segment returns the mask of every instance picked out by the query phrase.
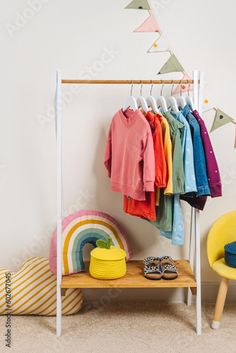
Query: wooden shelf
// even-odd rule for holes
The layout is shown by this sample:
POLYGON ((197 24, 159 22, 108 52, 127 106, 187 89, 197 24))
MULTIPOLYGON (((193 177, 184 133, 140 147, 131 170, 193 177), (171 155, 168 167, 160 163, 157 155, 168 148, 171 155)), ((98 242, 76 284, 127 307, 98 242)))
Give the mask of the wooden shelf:
POLYGON ((61 288, 65 289, 72 288, 113 288, 111 287, 120 288, 192 288, 195 293, 194 288, 196 288, 196 280, 189 263, 187 260, 175 260, 179 275, 177 279, 173 280, 150 280, 146 279, 143 275, 143 261, 131 261, 127 263, 127 272, 125 276, 119 279, 113 280, 98 280, 91 277, 88 272, 81 273, 67 276, 63 276, 62 281, 61 288))

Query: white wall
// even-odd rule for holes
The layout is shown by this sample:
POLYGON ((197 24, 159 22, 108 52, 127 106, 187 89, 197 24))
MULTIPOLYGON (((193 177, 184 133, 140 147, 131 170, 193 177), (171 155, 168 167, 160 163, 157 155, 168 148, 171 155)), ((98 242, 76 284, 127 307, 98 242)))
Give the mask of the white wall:
MULTIPOLYGON (((153 78, 169 55, 145 53, 156 37, 155 33, 131 33, 148 16, 145 11, 122 10, 130 0, 112 1, 108 0, 92 1, 37 0, 33 3, 41 5, 33 11, 29 1, 17 0, 0 2, 1 74, 1 87, 0 190, 1 237, 0 256, 0 265, 14 269, 25 259, 33 255, 48 256, 50 236, 55 224, 56 200, 55 137, 53 115, 53 104, 55 85, 55 70, 60 69, 64 78, 126 78, 132 79, 153 78)), ((125 227, 131 239, 136 259, 150 255, 169 254, 178 258, 185 255, 184 249, 174 248, 147 222, 125 215, 122 211, 122 200, 121 195, 110 192, 110 185, 103 166, 103 154, 106 135, 112 116, 120 107, 129 91, 129 87, 94 86, 72 87, 64 87, 64 107, 63 111, 64 127, 64 206, 66 215, 80 208, 100 209, 116 217, 125 227)), ((235 1, 227 0, 223 3, 211 0, 205 1, 152 0, 162 29, 172 48, 187 71, 197 68, 205 72, 207 80, 205 97, 214 105, 235 116, 236 108, 234 96, 236 73, 235 11, 236 7, 235 1)), ((205 242, 208 229, 218 216, 235 208, 236 190, 236 153, 233 149, 234 125, 228 125, 210 135, 212 140, 221 170, 225 196, 209 201, 201 217, 203 282, 213 282, 217 280, 207 263, 205 242)), ((212 111, 205 116, 207 126, 211 125, 213 117, 212 111)), ((158 86, 153 92, 159 93, 158 86)), ((179 78, 177 74, 171 77, 179 78)))

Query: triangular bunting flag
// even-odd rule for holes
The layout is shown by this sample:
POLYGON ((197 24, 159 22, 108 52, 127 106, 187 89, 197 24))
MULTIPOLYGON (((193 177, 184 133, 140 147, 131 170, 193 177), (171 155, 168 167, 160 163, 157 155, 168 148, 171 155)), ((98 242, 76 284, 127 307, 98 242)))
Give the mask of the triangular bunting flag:
POLYGON ((150 10, 150 7, 147 0, 134 0, 126 6, 125 9, 135 9, 146 10, 150 10))
POLYGON ((138 28, 133 31, 136 32, 159 32, 161 31, 159 26, 154 16, 152 15, 150 15, 138 28))
POLYGON ((156 39, 148 50, 147 53, 152 53, 169 52, 171 55, 171 51, 168 47, 167 49, 166 42, 162 39, 164 38, 160 35, 158 39, 156 39))
POLYGON ((222 126, 226 124, 234 121, 233 118, 232 118, 221 110, 217 108, 213 124, 210 131, 212 132, 213 131, 222 126))
POLYGON ((169 73, 174 72, 184 72, 184 69, 174 54, 172 54, 168 60, 163 66, 158 73, 159 74, 169 73))
MULTIPOLYGON (((192 85, 184 84, 183 83, 180 87, 180 84, 178 85, 177 86, 173 92, 173 95, 177 95, 181 93, 180 92, 184 93, 185 92, 192 91, 193 88, 192 85)), ((184 73, 182 79, 183 80, 191 80, 191 76, 186 73, 184 73)))

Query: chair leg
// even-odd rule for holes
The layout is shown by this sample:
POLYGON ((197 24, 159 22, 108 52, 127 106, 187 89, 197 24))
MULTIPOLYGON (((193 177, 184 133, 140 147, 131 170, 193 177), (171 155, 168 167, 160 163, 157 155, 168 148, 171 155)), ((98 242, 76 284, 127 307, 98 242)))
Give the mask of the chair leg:
POLYGON ((220 284, 217 297, 215 308, 214 319, 213 319, 211 327, 214 329, 218 329, 220 326, 220 322, 224 307, 226 297, 228 289, 229 281, 228 279, 224 278, 222 278, 220 284))

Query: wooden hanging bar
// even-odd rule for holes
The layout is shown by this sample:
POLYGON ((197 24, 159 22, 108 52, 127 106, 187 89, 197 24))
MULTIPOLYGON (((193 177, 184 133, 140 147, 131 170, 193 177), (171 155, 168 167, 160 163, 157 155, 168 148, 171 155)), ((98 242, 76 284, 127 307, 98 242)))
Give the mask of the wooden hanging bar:
POLYGON ((190 80, 151 80, 103 80, 87 80, 83 79, 79 80, 75 79, 62 79, 60 84, 131 84, 180 84, 193 84, 195 80, 190 79, 190 80))

